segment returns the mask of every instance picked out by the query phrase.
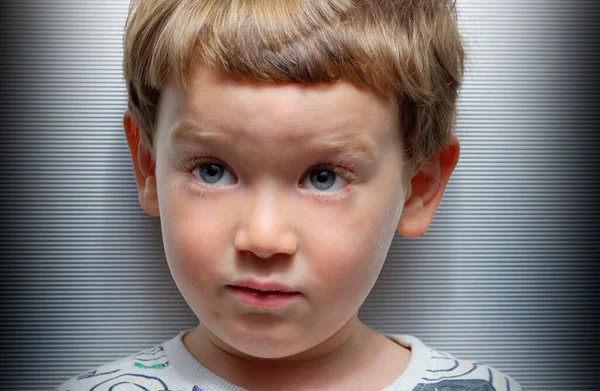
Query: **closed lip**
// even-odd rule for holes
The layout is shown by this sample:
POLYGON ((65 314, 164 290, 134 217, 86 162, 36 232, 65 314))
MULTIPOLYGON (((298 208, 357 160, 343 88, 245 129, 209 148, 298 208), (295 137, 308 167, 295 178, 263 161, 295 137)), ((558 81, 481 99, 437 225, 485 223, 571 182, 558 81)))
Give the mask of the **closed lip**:
POLYGON ((300 293, 289 287, 285 285, 275 282, 264 281, 264 282, 253 280, 243 280, 241 281, 237 281, 232 284, 228 285, 230 287, 247 288, 259 291, 268 292, 296 293, 300 293))

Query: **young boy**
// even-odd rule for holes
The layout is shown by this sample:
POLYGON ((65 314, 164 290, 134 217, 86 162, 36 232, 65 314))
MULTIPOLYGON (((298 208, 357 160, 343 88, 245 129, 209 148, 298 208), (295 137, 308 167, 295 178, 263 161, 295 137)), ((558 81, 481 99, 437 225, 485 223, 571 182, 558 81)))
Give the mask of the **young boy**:
POLYGON ((155 347, 88 372, 61 385, 57 390, 183 390, 187 391, 248 390, 521 390, 516 381, 492 368, 431 349, 412 335, 381 335, 358 320, 358 310, 377 279, 396 230, 406 237, 419 237, 427 230, 459 157, 459 141, 450 132, 454 122, 457 93, 463 73, 463 51, 453 5, 446 0, 142 0, 132 5, 125 36, 124 71, 130 99, 123 123, 131 155, 142 209, 160 219, 166 257, 176 285, 199 320, 199 325, 155 347))

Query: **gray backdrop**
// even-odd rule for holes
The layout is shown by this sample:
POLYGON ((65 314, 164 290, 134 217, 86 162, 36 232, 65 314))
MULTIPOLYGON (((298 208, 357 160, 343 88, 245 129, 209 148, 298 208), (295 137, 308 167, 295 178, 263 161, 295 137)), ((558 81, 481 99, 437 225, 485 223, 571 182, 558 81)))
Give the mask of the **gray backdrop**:
MULTIPOLYGON (((528 390, 598 390, 598 234, 596 172, 599 166, 598 143, 597 56, 594 31, 599 9, 596 1, 520 0, 458 0, 458 8, 469 55, 456 130, 462 144, 461 158, 433 223, 424 237, 414 240, 396 237, 380 279, 361 311, 362 319, 380 331, 414 334, 433 347, 494 366, 512 376, 528 390)), ((165 262, 158 221, 146 216, 140 208, 120 116, 127 102, 121 74, 122 36, 127 0, 15 0, 2 2, 2 75, 0 151, 1 178, 3 306, 1 388, 15 390, 49 389, 73 375, 163 341, 194 325, 194 317, 175 287, 165 262)))

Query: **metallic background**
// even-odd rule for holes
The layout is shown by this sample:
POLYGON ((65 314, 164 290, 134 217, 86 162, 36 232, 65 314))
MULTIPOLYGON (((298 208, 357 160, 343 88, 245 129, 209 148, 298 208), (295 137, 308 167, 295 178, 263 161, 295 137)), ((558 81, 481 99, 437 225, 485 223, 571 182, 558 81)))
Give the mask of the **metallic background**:
MULTIPOLYGON (((458 0, 458 8, 469 55, 456 130, 462 145, 461 159, 432 225, 424 237, 414 240, 396 236, 381 277, 361 311, 362 319, 380 331, 414 334, 432 347, 494 366, 519 381, 528 390, 597 390, 599 386, 598 235, 598 117, 596 29, 599 6, 597 1, 532 0, 476 1, 458 0)), ((0 136, 2 287, 2 358, 0 388, 4 390, 47 390, 78 373, 161 342, 194 325, 194 317, 173 283, 164 259, 159 222, 145 215, 139 206, 130 158, 120 122, 126 99, 121 73, 122 36, 127 0, 15 0, 2 2, 0 136)))

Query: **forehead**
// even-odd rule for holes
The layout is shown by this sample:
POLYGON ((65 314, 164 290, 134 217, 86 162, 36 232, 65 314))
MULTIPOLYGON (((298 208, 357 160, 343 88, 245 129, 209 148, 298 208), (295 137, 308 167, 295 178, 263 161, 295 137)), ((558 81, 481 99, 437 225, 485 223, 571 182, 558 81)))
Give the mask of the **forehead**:
POLYGON ((237 140, 241 138, 268 143, 308 143, 317 140, 334 142, 341 139, 361 141, 366 148, 374 148, 378 142, 386 142, 391 133, 397 133, 399 121, 397 106, 395 100, 387 100, 368 90, 361 89, 348 82, 341 81, 336 83, 320 85, 306 85, 298 83, 288 83, 282 84, 232 78, 215 71, 211 68, 202 66, 194 70, 185 89, 181 89, 169 84, 163 89, 159 119, 168 129, 168 137, 171 141, 193 136, 194 129, 207 133, 218 132, 221 140, 237 140))

